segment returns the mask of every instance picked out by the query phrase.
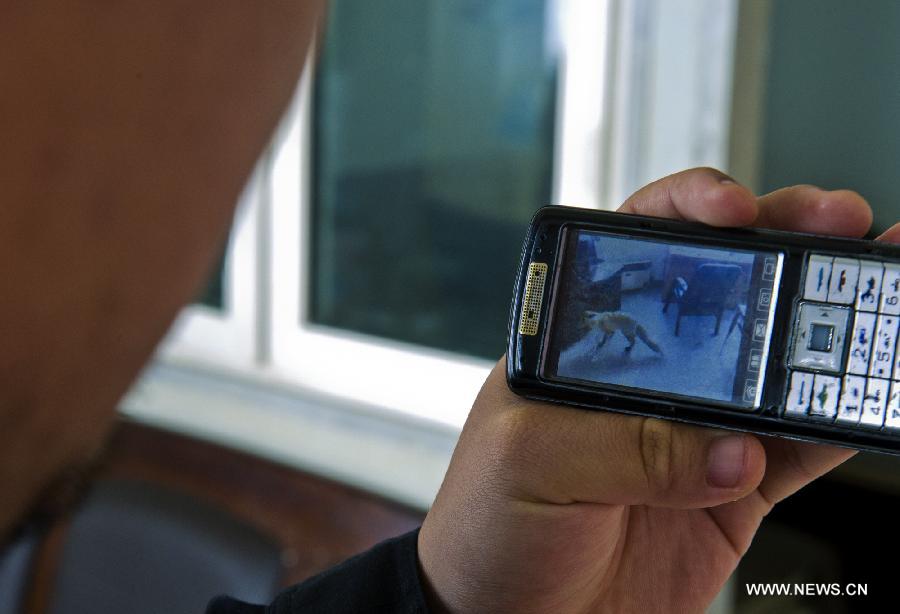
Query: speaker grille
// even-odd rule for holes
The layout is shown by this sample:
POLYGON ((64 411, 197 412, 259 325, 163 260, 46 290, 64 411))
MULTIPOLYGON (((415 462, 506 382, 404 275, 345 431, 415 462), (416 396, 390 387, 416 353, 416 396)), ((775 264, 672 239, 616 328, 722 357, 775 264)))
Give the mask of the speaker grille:
POLYGON ((545 282, 547 275, 548 267, 547 263, 532 262, 529 266, 518 333, 522 335, 532 336, 537 334, 541 306, 544 294, 545 282))

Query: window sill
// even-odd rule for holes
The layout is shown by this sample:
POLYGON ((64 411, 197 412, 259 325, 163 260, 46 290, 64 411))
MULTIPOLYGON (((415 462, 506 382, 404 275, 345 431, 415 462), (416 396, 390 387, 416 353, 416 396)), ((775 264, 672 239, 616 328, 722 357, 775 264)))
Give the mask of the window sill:
POLYGON ((419 509, 426 509, 433 501, 447 468, 459 431, 453 427, 287 385, 262 373, 214 371, 188 361, 158 360, 149 367, 121 403, 121 411, 134 420, 219 443, 357 487, 419 509))

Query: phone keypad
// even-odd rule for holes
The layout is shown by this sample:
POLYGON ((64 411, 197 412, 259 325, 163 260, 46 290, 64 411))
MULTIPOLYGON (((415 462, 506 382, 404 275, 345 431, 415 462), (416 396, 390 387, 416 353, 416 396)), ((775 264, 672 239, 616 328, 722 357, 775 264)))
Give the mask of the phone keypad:
POLYGON ((859 424, 862 428, 880 429, 884 425, 888 393, 890 383, 888 381, 879 379, 870 379, 866 385, 866 392, 863 400, 862 411, 859 424))
POLYGON ((794 325, 793 344, 789 360, 790 379, 783 414, 785 418, 831 423, 846 428, 876 430, 900 434, 900 357, 897 352, 900 329, 900 265, 814 254, 808 258, 802 297, 794 325))
POLYGON ((839 392, 840 388, 839 378, 820 374, 814 375, 814 382, 812 396, 810 403, 809 416, 812 418, 830 421, 836 417, 839 392))
POLYGON ((798 371, 794 371, 791 375, 791 381, 785 405, 785 416, 803 418, 807 416, 811 400, 815 376, 812 374, 798 371))
POLYGON ((870 365, 867 376, 885 379, 891 378, 894 370, 894 352, 896 347, 898 324, 898 317, 891 315, 878 315, 877 327, 873 345, 870 365))
POLYGON ((809 258, 805 283, 803 298, 810 300, 823 302, 827 301, 828 293, 833 261, 834 259, 830 257, 812 254, 809 258))
POLYGON ((891 386, 891 393, 887 405, 884 427, 889 431, 900 432, 900 382, 893 382, 891 386))
POLYGON ((859 422, 862 409, 862 403, 865 392, 865 386, 866 382, 864 377, 850 375, 844 377, 842 384, 836 419, 836 423, 844 426, 855 427, 859 422))
POLYGON ((871 356, 872 340, 875 334, 876 314, 865 312, 856 312, 855 321, 850 345, 848 365, 848 372, 856 375, 867 376, 871 356))
POLYGON ((827 297, 827 302, 834 304, 843 304, 848 305, 854 303, 857 293, 857 282, 860 270, 860 261, 841 258, 837 258, 833 261, 827 297))
POLYGON ((857 290, 856 309, 861 312, 874 312, 879 311, 882 284, 884 269, 881 263, 874 263, 863 261, 861 265, 857 290))
POLYGON ((900 315, 900 265, 889 264, 884 266, 883 282, 881 287, 880 306, 879 312, 894 315, 900 315))

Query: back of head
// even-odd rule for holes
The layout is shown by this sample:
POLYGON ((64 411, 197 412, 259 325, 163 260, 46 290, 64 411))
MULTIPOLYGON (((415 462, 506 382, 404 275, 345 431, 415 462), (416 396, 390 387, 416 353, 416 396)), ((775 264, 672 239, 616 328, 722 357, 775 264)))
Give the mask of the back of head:
POLYGON ((0 97, 0 118, 4 144, 0 151, 0 272, 4 298, 0 304, 0 535, 6 534, 50 483, 91 457, 111 422, 118 402, 183 304, 194 296, 226 235, 236 198, 292 95, 321 6, 321 0, 250 3, 237 0, 166 3, 127 2, 95 4, 86 0, 62 5, 42 0, 5 7, 0 22, 0 74, 4 74, 4 96, 0 97))

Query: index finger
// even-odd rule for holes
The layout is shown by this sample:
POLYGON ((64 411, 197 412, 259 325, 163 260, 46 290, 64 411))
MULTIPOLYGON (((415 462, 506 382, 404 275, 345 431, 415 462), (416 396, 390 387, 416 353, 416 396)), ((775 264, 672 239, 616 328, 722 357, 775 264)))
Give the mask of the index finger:
POLYGON ((751 192, 720 171, 710 168, 696 168, 670 175, 647 185, 628 198, 618 211, 628 213, 673 219, 701 222, 713 226, 727 227, 751 225, 756 219, 759 212, 756 200, 751 192))

